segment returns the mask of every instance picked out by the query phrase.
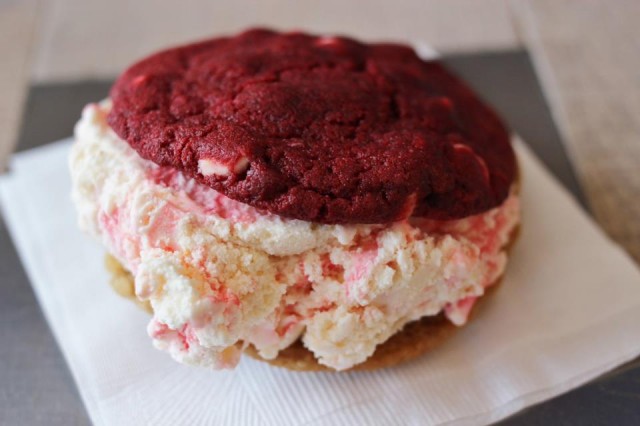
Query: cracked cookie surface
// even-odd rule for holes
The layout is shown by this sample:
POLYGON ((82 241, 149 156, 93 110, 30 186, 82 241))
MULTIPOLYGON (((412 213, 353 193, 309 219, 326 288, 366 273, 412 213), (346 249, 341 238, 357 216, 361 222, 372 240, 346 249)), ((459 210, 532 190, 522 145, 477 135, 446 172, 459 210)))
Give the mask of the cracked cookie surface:
POLYGON ((469 88, 437 62, 424 62, 407 46, 387 44, 363 44, 347 38, 253 30, 234 37, 214 39, 161 52, 133 65, 119 78, 111 91, 113 105, 108 124, 144 158, 163 166, 169 166, 231 198, 280 216, 322 223, 387 223, 412 216, 443 220, 462 218, 486 211, 504 202, 515 176, 515 160, 508 134, 498 117, 469 88))

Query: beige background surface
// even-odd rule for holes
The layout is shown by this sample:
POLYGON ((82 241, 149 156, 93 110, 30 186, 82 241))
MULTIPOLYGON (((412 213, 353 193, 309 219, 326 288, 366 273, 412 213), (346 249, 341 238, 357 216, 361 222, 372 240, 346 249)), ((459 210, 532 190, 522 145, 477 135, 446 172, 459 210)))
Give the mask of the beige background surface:
POLYGON ((318 32, 343 33, 370 40, 377 39, 424 40, 442 51, 490 50, 523 47, 529 49, 543 82, 545 91, 595 215, 608 233, 640 260, 640 30, 636 20, 640 15, 640 2, 636 0, 367 0, 268 0, 222 1, 191 0, 179 1, 0 0, 0 166, 4 164, 14 145, 25 96, 30 82, 45 82, 115 75, 133 60, 160 47, 258 25, 287 29, 302 28, 318 32))

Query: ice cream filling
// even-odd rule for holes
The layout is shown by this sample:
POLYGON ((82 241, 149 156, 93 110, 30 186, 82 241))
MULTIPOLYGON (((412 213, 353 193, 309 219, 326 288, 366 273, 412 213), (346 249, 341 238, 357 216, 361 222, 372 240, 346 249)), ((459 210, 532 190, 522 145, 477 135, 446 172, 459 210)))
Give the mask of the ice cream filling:
MULTIPOLYGON (((263 358, 272 358, 299 338, 321 363, 341 371, 366 360, 380 345, 410 321, 442 312, 456 325, 464 324, 476 299, 503 274, 507 259, 504 247, 519 220, 519 199, 513 192, 502 205, 482 214, 450 222, 410 218, 385 225, 326 225, 279 217, 233 200, 184 176, 181 172, 143 159, 111 130, 105 120, 111 106, 106 102, 87 106, 76 128, 76 139, 70 159, 73 193, 81 228, 96 236, 134 276, 137 298, 150 301, 154 314, 147 329, 155 346, 170 353, 177 361, 216 368, 232 368, 239 362, 239 342, 254 345, 263 358)), ((216 165, 206 164, 201 167, 212 173, 220 172, 216 165)))

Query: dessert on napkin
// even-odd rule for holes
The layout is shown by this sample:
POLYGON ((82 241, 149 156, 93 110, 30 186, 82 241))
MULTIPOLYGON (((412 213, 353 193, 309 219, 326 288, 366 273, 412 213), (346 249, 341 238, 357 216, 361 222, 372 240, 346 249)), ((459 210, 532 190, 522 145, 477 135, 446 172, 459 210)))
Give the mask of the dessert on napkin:
POLYGON ((234 368, 243 351, 272 363, 297 370, 379 368, 404 361, 436 347, 456 326, 464 326, 474 305, 502 277, 508 260, 507 249, 515 236, 520 221, 516 161, 507 130, 493 111, 437 61, 421 61, 410 47, 396 44, 364 44, 347 38, 253 30, 231 37, 218 38, 157 53, 133 65, 118 78, 107 100, 86 107, 76 128, 70 162, 74 200, 81 228, 101 240, 112 256, 109 263, 118 292, 134 297, 153 314, 147 331, 156 346, 181 362, 216 368, 234 368))

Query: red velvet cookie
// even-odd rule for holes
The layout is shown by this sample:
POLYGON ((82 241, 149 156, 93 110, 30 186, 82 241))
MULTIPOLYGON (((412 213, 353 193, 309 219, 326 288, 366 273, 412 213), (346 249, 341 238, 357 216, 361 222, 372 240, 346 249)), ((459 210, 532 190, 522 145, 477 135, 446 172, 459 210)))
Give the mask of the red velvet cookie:
POLYGON ((363 44, 347 38, 316 37, 305 34, 252 30, 230 38, 220 38, 160 52, 130 67, 117 81, 111 91, 113 107, 108 119, 111 127, 143 157, 158 164, 173 167, 233 199, 282 216, 323 223, 386 223, 413 215, 437 219, 454 219, 480 213, 500 204, 506 198, 515 175, 515 159, 508 134, 498 117, 463 83, 436 62, 421 61, 410 47, 392 44, 363 44))

